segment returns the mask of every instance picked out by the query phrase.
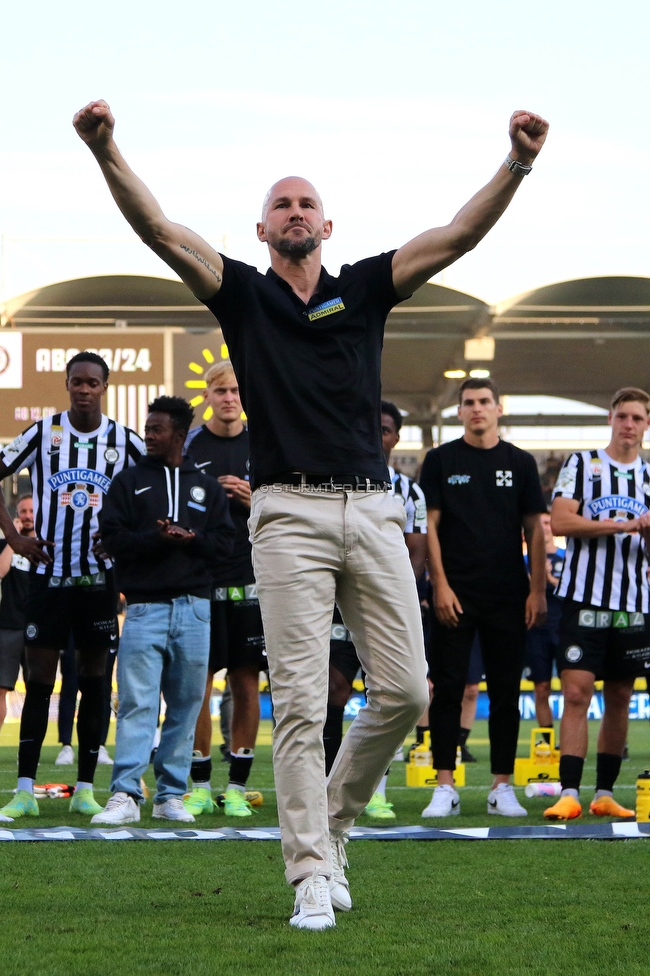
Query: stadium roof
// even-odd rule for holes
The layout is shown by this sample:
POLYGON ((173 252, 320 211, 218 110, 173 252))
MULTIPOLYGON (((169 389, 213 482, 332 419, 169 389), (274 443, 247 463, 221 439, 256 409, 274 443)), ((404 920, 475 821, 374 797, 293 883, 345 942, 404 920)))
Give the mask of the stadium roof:
MULTIPOLYGON (((607 406, 611 393, 622 385, 650 386, 650 278, 614 276, 579 279, 551 284, 490 307, 476 297, 430 282, 390 313, 386 328, 383 365, 383 394, 409 412, 408 423, 427 425, 437 420, 440 410, 454 401, 459 382, 443 377, 448 369, 488 368, 504 394, 543 394, 581 400, 597 406, 607 406), (494 337, 494 359, 486 361, 465 361, 465 340, 477 337, 494 337)), ((215 319, 181 282, 157 277, 111 275, 60 281, 7 301, 2 323, 13 327, 48 326, 174 326, 200 331, 215 329, 215 319)), ((558 417, 535 417, 518 422, 557 424, 558 417)), ((571 423, 583 423, 583 418, 573 418, 571 423)))

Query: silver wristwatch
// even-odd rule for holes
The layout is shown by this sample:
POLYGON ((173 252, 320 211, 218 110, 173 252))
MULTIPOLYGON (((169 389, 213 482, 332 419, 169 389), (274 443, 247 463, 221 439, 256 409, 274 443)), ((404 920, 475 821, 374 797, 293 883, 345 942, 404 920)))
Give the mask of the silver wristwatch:
POLYGON ((514 174, 522 177, 528 175, 532 170, 532 165, 524 165, 517 160, 513 160, 509 154, 508 154, 505 161, 507 168, 514 174))

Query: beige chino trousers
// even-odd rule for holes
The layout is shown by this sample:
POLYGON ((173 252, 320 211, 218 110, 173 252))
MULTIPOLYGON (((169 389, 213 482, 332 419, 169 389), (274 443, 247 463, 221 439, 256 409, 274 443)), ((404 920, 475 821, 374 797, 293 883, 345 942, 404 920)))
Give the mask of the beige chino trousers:
POLYGON ((331 871, 329 829, 349 829, 374 792, 397 749, 429 703, 420 609, 414 578, 403 534, 405 510, 401 500, 386 492, 321 492, 269 486, 253 492, 249 525, 255 574, 265 633, 275 721, 273 745, 275 781, 287 882, 295 883, 315 871, 328 877, 331 871), (322 735, 328 696, 331 621, 335 600, 355 644, 366 677, 367 701, 348 730, 326 783, 322 735))

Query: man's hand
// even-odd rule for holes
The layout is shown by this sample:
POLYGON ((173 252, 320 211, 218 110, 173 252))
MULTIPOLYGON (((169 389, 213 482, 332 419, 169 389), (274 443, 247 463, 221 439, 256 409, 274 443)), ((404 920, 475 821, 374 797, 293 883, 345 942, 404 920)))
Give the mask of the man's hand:
POLYGON ((650 547, 650 513, 648 513, 635 520, 636 521, 638 530, 647 549, 650 547))
POLYGON ((539 593, 531 591, 526 601, 525 610, 525 616, 526 626, 528 629, 541 626, 545 623, 547 614, 547 605, 545 593, 539 593))
POLYGON ((170 522, 168 518, 165 520, 157 520, 160 527, 160 533, 162 537, 171 542, 178 545, 186 545, 195 538, 195 534, 191 531, 183 528, 170 522))
POLYGON ((525 165, 530 165, 539 153, 546 139, 549 127, 549 123, 540 116, 534 113, 521 110, 517 110, 510 119, 509 132, 512 148, 510 156, 525 165))
POLYGON ((42 564, 46 565, 50 564, 52 560, 48 553, 43 551, 44 547, 54 547, 55 543, 45 540, 38 539, 33 537, 27 537, 17 534, 7 539, 7 543, 16 554, 26 557, 34 565, 42 564))
POLYGON ((102 148, 112 139, 115 120, 107 103, 101 99, 90 103, 76 113, 73 119, 73 126, 82 140, 93 150, 102 148))
POLYGON ((102 561, 107 561, 110 557, 105 549, 101 539, 101 532, 97 531, 92 536, 92 554, 98 559, 102 561))
POLYGON ((224 489, 228 497, 236 500, 250 508, 251 494, 250 483, 233 475, 223 475, 217 479, 224 489))
POLYGON ((434 609, 439 622, 444 626, 452 628, 457 626, 459 621, 459 617, 463 612, 461 604, 450 586, 445 582, 440 582, 435 585, 434 590, 434 609))

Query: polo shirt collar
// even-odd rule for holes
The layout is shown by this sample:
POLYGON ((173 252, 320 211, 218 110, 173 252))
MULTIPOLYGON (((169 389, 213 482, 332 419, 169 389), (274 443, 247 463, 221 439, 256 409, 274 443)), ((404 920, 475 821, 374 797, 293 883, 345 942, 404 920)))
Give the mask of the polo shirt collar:
POLYGON ((318 302, 322 292, 336 281, 326 270, 322 265, 318 285, 316 291, 306 304, 296 294, 289 283, 275 272, 270 266, 265 274, 269 279, 278 285, 287 293, 294 297, 301 305, 310 306, 318 302))

